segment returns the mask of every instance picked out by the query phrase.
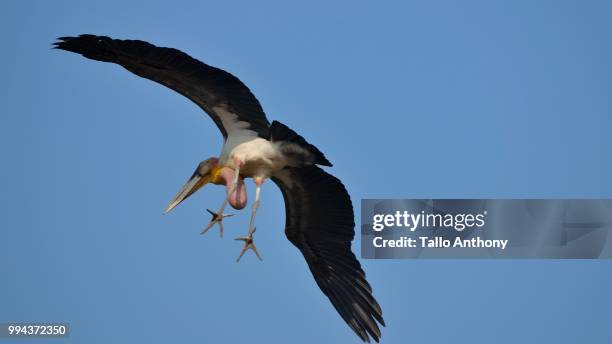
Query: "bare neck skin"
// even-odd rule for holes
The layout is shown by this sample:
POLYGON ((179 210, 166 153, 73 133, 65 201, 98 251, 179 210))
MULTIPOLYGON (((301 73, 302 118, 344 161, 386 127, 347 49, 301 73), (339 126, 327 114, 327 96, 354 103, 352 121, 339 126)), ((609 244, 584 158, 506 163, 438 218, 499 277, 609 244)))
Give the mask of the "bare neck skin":
MULTIPOLYGON (((247 198, 246 187, 244 183, 244 178, 241 176, 239 176, 237 185, 235 189, 232 193, 229 198, 229 202, 232 207, 237 210, 242 209, 246 206, 247 202, 247 198)), ((222 167, 219 173, 219 178, 223 180, 223 182, 226 186, 226 192, 230 192, 232 184, 234 179, 235 173, 233 169, 226 167, 222 167)))

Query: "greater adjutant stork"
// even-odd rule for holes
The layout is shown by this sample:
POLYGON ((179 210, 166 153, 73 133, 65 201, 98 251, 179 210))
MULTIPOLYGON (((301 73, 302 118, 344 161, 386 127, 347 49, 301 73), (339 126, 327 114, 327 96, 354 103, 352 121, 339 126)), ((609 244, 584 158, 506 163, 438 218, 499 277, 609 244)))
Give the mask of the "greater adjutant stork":
POLYGON ((369 342, 370 337, 378 341, 381 335, 378 324, 384 325, 381 308, 373 296, 371 288, 360 265, 351 250, 351 243, 354 237, 354 215, 350 197, 340 180, 322 170, 318 165, 333 166, 318 149, 288 127, 277 121, 269 122, 258 100, 240 80, 229 73, 201 62, 176 49, 160 47, 138 40, 118 40, 103 36, 81 35, 77 37, 60 37, 53 47, 81 54, 86 58, 118 64, 134 74, 165 85, 188 98, 200 107, 212 118, 224 137, 224 143, 220 156, 207 159, 200 163, 190 178, 167 207, 168 212, 207 183, 226 185, 227 195, 217 212, 209 210, 212 216, 210 223, 204 228, 203 234, 217 223, 223 235, 222 220, 229 215, 223 213, 228 202, 235 210, 246 207, 247 197, 243 179, 251 177, 257 186, 247 235, 236 239, 245 242, 237 261, 250 248, 261 259, 254 244, 255 220, 262 184, 269 178, 277 184, 284 196, 286 215, 285 235, 302 253, 319 287, 341 316, 362 340, 369 342))

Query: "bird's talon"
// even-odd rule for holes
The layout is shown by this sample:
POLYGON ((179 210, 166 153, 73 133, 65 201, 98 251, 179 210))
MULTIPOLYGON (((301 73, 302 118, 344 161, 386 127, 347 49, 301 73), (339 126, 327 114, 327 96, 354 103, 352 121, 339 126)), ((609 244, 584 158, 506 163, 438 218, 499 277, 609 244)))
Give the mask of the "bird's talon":
POLYGON ((257 258, 261 261, 263 261, 254 243, 252 235, 252 231, 251 234, 248 235, 244 237, 239 237, 235 238, 235 240, 244 241, 244 245, 236 261, 238 263, 246 251, 250 249, 256 254, 257 258))
POLYGON ((236 214, 226 214, 214 212, 212 210, 208 209, 206 209, 211 215, 212 217, 211 222, 214 221, 220 221, 224 218, 233 216, 236 214))
POLYGON ((224 236, 223 235, 223 227, 222 220, 225 218, 230 217, 235 215, 233 214, 226 214, 213 212, 213 211, 209 209, 205 209, 211 214, 211 220, 201 233, 201 234, 205 234, 207 231, 213 227, 215 223, 219 223, 220 233, 220 237, 224 236))

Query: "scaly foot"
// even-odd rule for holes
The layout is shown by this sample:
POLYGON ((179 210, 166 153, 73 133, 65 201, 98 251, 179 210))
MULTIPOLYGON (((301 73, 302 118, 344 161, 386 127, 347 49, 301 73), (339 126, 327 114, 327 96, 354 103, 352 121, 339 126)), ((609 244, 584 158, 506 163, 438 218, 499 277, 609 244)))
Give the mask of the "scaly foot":
POLYGON ((211 214, 212 217, 211 220, 201 233, 202 234, 204 234, 217 223, 219 224, 220 230, 220 237, 224 236, 223 235, 223 226, 222 221, 224 218, 234 216, 234 214, 223 214, 222 212, 216 213, 209 209, 206 210, 211 214))
POLYGON ((262 261, 262 259, 254 243, 252 234, 256 231, 254 227, 252 231, 249 230, 249 234, 247 236, 243 237, 238 237, 234 239, 237 240, 244 241, 244 245, 242 250, 236 261, 237 262, 239 262, 241 258, 247 250, 252 249, 260 261, 262 261))

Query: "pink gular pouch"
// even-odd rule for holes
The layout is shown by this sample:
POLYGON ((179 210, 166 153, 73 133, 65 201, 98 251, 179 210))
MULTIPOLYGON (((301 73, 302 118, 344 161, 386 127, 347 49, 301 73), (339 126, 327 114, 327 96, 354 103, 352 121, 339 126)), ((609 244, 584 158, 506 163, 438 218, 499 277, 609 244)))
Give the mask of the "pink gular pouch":
MULTIPOLYGON (((229 196, 229 202, 231 206, 235 209, 239 210, 244 208, 247 204, 247 198, 246 187, 244 183, 244 178, 241 176, 238 177, 238 182, 234 191, 229 196)), ((226 190, 229 195, 234 178, 235 172, 233 169, 226 167, 222 167, 219 175, 224 181, 226 186, 226 190)))

